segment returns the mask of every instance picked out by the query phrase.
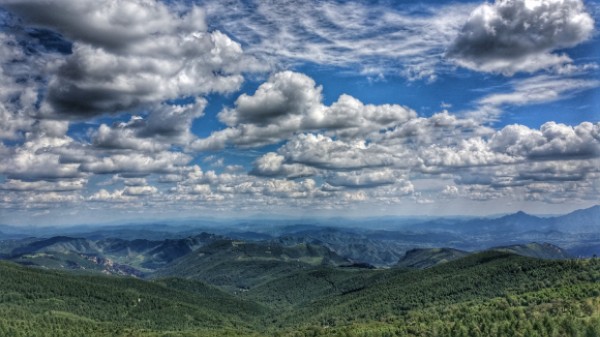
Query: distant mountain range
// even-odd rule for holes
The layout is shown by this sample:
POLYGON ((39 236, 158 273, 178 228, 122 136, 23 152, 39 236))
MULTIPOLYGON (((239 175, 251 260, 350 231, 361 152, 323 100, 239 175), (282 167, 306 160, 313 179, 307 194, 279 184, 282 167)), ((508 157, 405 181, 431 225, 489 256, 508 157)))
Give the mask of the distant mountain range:
POLYGON ((480 233, 488 231, 488 233, 507 232, 519 233, 533 231, 543 232, 556 231, 573 234, 580 233, 600 233, 600 204, 586 209, 577 210, 564 215, 544 217, 532 215, 522 212, 492 218, 488 217, 475 218, 471 217, 416 217, 412 218, 387 216, 383 217, 346 219, 342 218, 316 219, 299 223, 292 220, 249 220, 244 222, 217 220, 197 220, 175 221, 159 223, 139 223, 104 226, 87 225, 64 227, 11 226, 7 224, 0 224, 0 239, 30 237, 48 237, 62 235, 95 239, 107 238, 138 239, 150 239, 180 238, 204 231, 234 238, 239 234, 246 239, 253 235, 255 239, 263 239, 314 230, 316 228, 325 228, 352 229, 356 231, 406 232, 429 233, 436 231, 442 231, 480 233))
POLYGON ((565 215, 553 217, 539 217, 520 212, 492 219, 484 218, 461 221, 434 220, 427 222, 408 226, 407 229, 426 232, 437 231, 446 231, 458 233, 483 234, 488 234, 492 235, 499 234, 505 235, 510 234, 532 232, 550 232, 555 231, 572 234, 589 233, 600 233, 600 206, 594 206, 587 209, 578 210, 565 215))
MULTIPOLYGON (((80 232, 81 228, 69 228, 66 234, 36 237, 26 236, 27 230, 20 232, 18 228, 2 226, 4 239, 0 238, 0 258, 40 267, 132 275, 140 277, 174 275, 214 282, 221 277, 237 280, 220 282, 241 288, 262 282, 258 271, 271 268, 287 271, 323 265, 333 266, 378 267, 404 266, 422 268, 463 256, 463 252, 477 252, 499 246, 521 255, 545 258, 587 257, 600 254, 600 205, 557 217, 537 217, 521 212, 492 219, 439 219, 411 225, 406 223, 398 230, 387 230, 363 228, 327 227, 307 223, 297 224, 286 223, 279 227, 272 224, 252 228, 247 224, 240 230, 220 228, 215 235, 199 231, 192 226, 174 227, 159 224, 146 226, 95 228, 89 232, 80 232), (254 265, 256 275, 234 276, 235 263, 254 265), (531 246, 530 242, 544 242, 548 245, 531 246)), ((43 233, 55 233, 58 229, 46 229, 43 233)))
MULTIPOLYGON (((390 237, 386 240, 377 240, 363 235, 353 239, 351 233, 325 229, 321 231, 303 232, 273 240, 259 241, 235 240, 212 234, 204 233, 186 238, 157 241, 141 239, 132 240, 114 239, 94 240, 61 236, 44 239, 32 239, 12 240, 0 242, 0 256, 5 259, 25 265, 90 273, 98 272, 106 274, 125 275, 148 278, 176 277, 199 280, 233 291, 249 289, 299 271, 324 267, 329 268, 375 268, 367 261, 383 255, 389 250, 394 251, 387 256, 399 256, 388 266, 422 269, 428 268, 476 253, 450 248, 422 248, 404 249, 406 243, 396 241, 406 237, 390 237)), ((490 250, 543 259, 566 259, 571 257, 565 250, 548 243, 529 243, 489 248, 490 250)), ((414 244, 419 241, 409 235, 414 244)))

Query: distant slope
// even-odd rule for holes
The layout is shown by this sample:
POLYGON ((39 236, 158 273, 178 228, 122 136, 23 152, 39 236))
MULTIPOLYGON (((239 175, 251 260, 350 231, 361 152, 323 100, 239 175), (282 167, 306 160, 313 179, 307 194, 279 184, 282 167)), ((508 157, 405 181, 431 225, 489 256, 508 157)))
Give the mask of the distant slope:
POLYGON ((567 233, 596 233, 600 232, 600 205, 597 205, 590 208, 578 210, 565 215, 556 217, 549 219, 552 224, 553 229, 567 233))
POLYGON ((364 234, 354 230, 331 228, 312 228, 309 230, 304 230, 289 234, 286 234, 277 239, 277 242, 286 245, 295 245, 303 243, 308 244, 322 245, 327 247, 338 254, 354 261, 367 263, 378 266, 384 266, 392 264, 401 256, 404 251, 410 247, 400 242, 371 239, 364 234))
POLYGON ((60 236, 47 239, 35 240, 22 240, 22 245, 16 245, 5 258, 17 263, 24 265, 36 266, 48 269, 54 269, 75 270, 89 272, 97 272, 107 274, 122 275, 143 276, 143 272, 130 266, 117 263, 110 259, 103 256, 100 249, 96 243, 85 239, 60 236))
POLYGON ((85 254, 99 254, 99 249, 95 243, 86 239, 62 236, 52 237, 52 238, 35 241, 23 246, 15 248, 12 252, 12 255, 19 256, 17 255, 34 254, 43 252, 48 253, 54 252, 66 254, 70 253, 85 254))
POLYGON ((534 243, 497 247, 491 249, 494 251, 505 252, 530 257, 542 259, 567 259, 572 257, 570 254, 558 246, 547 243, 541 243, 532 242, 534 243))
POLYGON ((448 221, 444 219, 433 220, 423 223, 407 226, 406 229, 424 232, 433 231, 449 231, 455 233, 460 233, 470 235, 501 235, 534 232, 548 232, 555 231, 572 234, 585 233, 600 233, 600 205, 575 211, 565 215, 553 217, 540 217, 528 214, 522 211, 496 218, 482 218, 463 221, 448 221))
POLYGON ((527 213, 521 211, 516 213, 493 219, 479 219, 471 220, 454 225, 453 230, 463 233, 480 234, 495 234, 520 233, 534 230, 541 231, 551 230, 551 223, 547 219, 527 214, 527 213))
MULTIPOLYGON (((475 253, 468 252, 450 248, 416 248, 406 252, 405 256, 399 260, 395 267, 407 268, 426 269, 444 263, 462 258, 475 253)), ((492 248, 487 251, 494 251, 541 259, 566 259, 571 258, 570 254, 558 246, 547 243, 539 243, 533 242, 526 244, 521 244, 497 247, 492 248)))
POLYGON ((129 275, 142 276, 164 266, 202 246, 221 238, 213 234, 203 233, 195 236, 179 239, 170 239, 155 241, 142 239, 130 240, 112 238, 95 241, 89 239, 60 236, 47 239, 32 239, 17 241, 8 241, 0 245, 0 252, 4 253, 4 258, 21 264, 38 266, 53 269, 63 269, 89 271, 97 271, 109 274, 129 275))
POLYGON ((229 240, 220 240, 196 250, 155 273, 152 277, 162 277, 171 276, 202 280, 215 285, 221 286, 232 291, 250 288, 267 281, 290 274, 295 271, 320 266, 335 266, 350 263, 347 259, 342 258, 325 247, 311 244, 300 244, 293 246, 285 246, 275 243, 248 242, 229 240))
POLYGON ((122 263, 153 271, 164 266, 181 257, 186 255, 203 246, 223 238, 214 234, 202 233, 197 235, 178 239, 152 240, 147 240, 139 239, 135 240, 107 239, 96 241, 104 255, 112 258, 122 263))
POLYGON ((428 234, 405 232, 398 232, 378 230, 331 228, 324 228, 303 226, 301 230, 281 236, 277 241, 283 244, 290 245, 301 243, 324 245, 338 254, 353 261, 365 263, 380 267, 393 265, 403 256, 405 251, 420 246, 435 246, 446 245, 450 242, 454 242, 461 239, 455 235, 443 233, 426 233, 428 234))
POLYGON ((423 269, 432 267, 439 264, 455 260, 466 256, 472 253, 450 248, 417 248, 407 251, 406 253, 398 262, 395 266, 401 268, 410 268, 423 269))

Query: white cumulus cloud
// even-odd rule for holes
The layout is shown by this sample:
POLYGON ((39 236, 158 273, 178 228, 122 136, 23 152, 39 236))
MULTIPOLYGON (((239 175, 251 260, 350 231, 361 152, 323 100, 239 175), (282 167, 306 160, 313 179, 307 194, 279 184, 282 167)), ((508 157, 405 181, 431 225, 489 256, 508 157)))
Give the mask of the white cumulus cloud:
POLYGON ((501 73, 507 75, 512 75, 517 72, 530 72, 559 66, 572 62, 566 54, 552 53, 557 50, 574 46, 590 38, 594 29, 594 20, 587 12, 582 0, 496 0, 495 2, 482 4, 474 10, 448 49, 447 56, 454 59, 459 65, 479 71, 501 73))

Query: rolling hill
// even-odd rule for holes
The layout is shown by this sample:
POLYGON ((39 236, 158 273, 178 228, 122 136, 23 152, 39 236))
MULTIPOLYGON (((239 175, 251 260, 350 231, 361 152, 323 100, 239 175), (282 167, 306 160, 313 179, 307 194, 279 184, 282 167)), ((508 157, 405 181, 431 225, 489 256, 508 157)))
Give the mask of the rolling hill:
POLYGON ((349 263, 349 261, 339 256, 325 247, 311 244, 300 244, 292 246, 286 246, 275 243, 263 243, 226 240, 220 240, 211 244, 204 246, 176 261, 170 265, 157 271, 152 277, 159 277, 172 276, 205 281, 232 291, 245 290, 267 281, 290 274, 295 271, 309 269, 319 266, 336 266, 349 263))
POLYGON ((417 248, 407 251, 406 254, 397 262, 396 267, 403 268, 408 268, 425 269, 439 264, 444 263, 464 257, 471 253, 451 248, 417 248))
POLYGON ((239 299, 200 282, 167 279, 155 282, 147 282, 129 278, 73 275, 63 272, 52 272, 28 268, 0 261, 0 318, 0 335, 5 336, 137 336, 163 336, 165 332, 185 330, 191 333, 210 336, 233 335, 250 331, 252 322, 270 312, 268 308, 256 303, 239 299))
POLYGON ((139 239, 133 240, 113 239, 104 239, 95 241, 90 239, 59 236, 46 239, 31 239, 4 241, 0 246, 6 259, 22 264, 39 266, 44 268, 102 272, 106 274, 131 275, 141 277, 162 267, 202 246, 221 238, 213 234, 201 233, 201 234, 181 239, 151 240, 139 239))
MULTIPOLYGON (((426 269, 437 265, 462 258, 476 253, 468 252, 450 248, 418 248, 407 251, 394 267, 405 268, 426 269)), ((568 259, 573 257, 569 253, 557 246, 547 243, 541 243, 534 242, 526 244, 521 244, 497 247, 494 247, 486 251, 492 251, 508 253, 527 257, 531 257, 541 259, 568 259)))
POLYGON ((353 278, 354 289, 343 289, 305 303, 282 315, 277 324, 304 327, 307 336, 309 331, 326 331, 325 335, 345 334, 375 336, 386 333, 403 336, 513 336, 519 329, 524 336, 547 335, 545 324, 552 325, 557 336, 573 336, 587 331, 600 332, 600 309, 591 307, 600 303, 600 264, 595 261, 556 261, 535 259, 502 252, 489 251, 472 255, 427 269, 410 271, 398 269, 391 269, 381 273, 374 273, 363 279, 353 278), (579 303, 575 312, 568 312, 575 302, 579 303), (469 333, 473 328, 479 331, 469 333))
MULTIPOLYGON (((170 277, 148 281, 112 276, 75 275, 71 273, 34 269, 0 261, 0 336, 168 336, 172 337, 195 336, 374 336, 452 336, 597 336, 600 332, 600 263, 597 259, 583 260, 542 260, 499 251, 488 251, 471 255, 425 269, 347 269, 324 264, 306 269, 298 269, 282 276, 274 275, 268 280, 235 295, 198 281, 170 277)), ((247 246, 251 258, 253 248, 247 246)))
POLYGON ((512 253, 518 255, 537 258, 542 259, 568 259, 573 257, 570 254, 561 248, 557 246, 547 243, 541 243, 531 242, 533 243, 506 246, 500 247, 495 247, 491 249, 495 251, 512 253))

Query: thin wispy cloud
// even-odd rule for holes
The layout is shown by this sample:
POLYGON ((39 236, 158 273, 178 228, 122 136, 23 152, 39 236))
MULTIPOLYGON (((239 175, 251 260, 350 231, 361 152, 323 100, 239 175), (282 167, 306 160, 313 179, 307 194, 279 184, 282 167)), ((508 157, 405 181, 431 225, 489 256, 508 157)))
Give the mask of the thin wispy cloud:
POLYGON ((321 1, 283 1, 279 2, 263 1, 206 1, 207 18, 214 18, 214 26, 226 32, 242 43, 249 54, 258 55, 275 65, 280 62, 300 63, 305 62, 334 66, 353 67, 358 66, 361 73, 371 76, 391 74, 404 76, 410 79, 435 79, 438 68, 447 67, 443 59, 446 48, 457 35, 473 8, 474 4, 456 4, 436 6, 428 5, 405 5, 403 10, 393 9, 383 3, 367 4, 351 2, 321 1))
POLYGON ((538 104, 548 103, 573 97, 580 93, 600 86, 600 81, 595 79, 557 75, 548 75, 544 74, 523 79, 513 80, 508 83, 509 91, 505 92, 496 92, 483 97, 475 102, 477 108, 464 114, 482 120, 496 120, 503 112, 503 107, 510 106, 524 106, 538 104))

